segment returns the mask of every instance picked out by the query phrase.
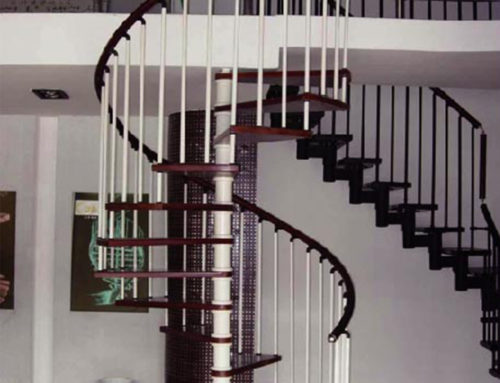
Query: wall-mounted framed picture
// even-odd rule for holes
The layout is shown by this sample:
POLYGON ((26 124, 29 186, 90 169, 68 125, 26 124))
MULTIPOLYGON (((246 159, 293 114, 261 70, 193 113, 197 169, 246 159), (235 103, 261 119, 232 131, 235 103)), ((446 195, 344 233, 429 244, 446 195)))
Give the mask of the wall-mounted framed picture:
MULTIPOLYGON (((98 197, 96 193, 75 193, 73 217, 72 259, 71 274, 71 311, 116 312, 147 312, 148 308, 138 308, 118 307, 114 306, 115 301, 120 299, 121 283, 120 278, 95 278, 93 273, 97 270, 98 262, 97 227, 98 197)), ((113 253, 108 248, 107 259, 107 269, 118 269, 123 255, 126 269, 132 269, 134 253, 132 248, 125 248, 123 254, 120 249, 115 249, 113 253)), ((148 213, 144 211, 138 213, 138 238, 146 237, 148 233, 148 213)), ((148 265, 148 247, 138 247, 137 252, 138 270, 146 270, 148 265)), ((125 215, 125 237, 132 237, 133 229, 133 211, 127 211, 125 215)), ((148 284, 146 279, 138 281, 138 297, 148 297, 148 284)), ((122 215, 117 213, 114 220, 115 224, 115 237, 119 238, 121 234, 122 215)), ((133 286, 132 279, 125 279, 125 293, 127 297, 131 297, 133 286)), ((133 196, 129 195, 127 200, 132 201, 133 196)), ((147 195, 143 195, 143 201, 147 201, 147 195)))
POLYGON ((4 275, 6 281, 10 281, 10 289, 4 301, 0 306, 0 310, 14 310, 15 294, 15 233, 16 211, 16 192, 12 191, 0 191, 0 212, 5 214, 4 217, 8 217, 9 219, 0 224, 0 274, 4 275))

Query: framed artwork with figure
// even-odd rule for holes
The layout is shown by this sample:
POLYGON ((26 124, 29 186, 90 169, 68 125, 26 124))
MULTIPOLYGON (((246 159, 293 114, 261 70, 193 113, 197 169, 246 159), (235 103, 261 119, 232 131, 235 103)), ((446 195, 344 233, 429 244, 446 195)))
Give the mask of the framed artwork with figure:
MULTIPOLYGON (((94 193, 75 193, 73 219, 72 259, 71 274, 71 311, 116 312, 148 312, 148 308, 140 308, 118 307, 114 306, 115 301, 120 299, 121 285, 121 278, 95 278, 94 274, 98 266, 98 248, 97 244, 98 222, 98 195, 94 193)), ((107 258, 107 269, 119 269, 124 256, 125 269, 132 269, 134 254, 133 248, 125 248, 123 253, 120 248, 112 250, 108 248, 107 258)), ((138 238, 147 237, 148 229, 148 212, 138 212, 138 238)), ((148 265, 148 247, 138 247, 137 252, 137 262, 138 270, 146 270, 148 265)), ((133 211, 125 211, 125 237, 132 237, 133 229, 133 211)), ((148 285, 147 280, 138 279, 138 297, 148 297, 148 285)), ((122 219, 122 214, 117 212, 114 219, 115 238, 121 237, 122 219)), ((125 297, 131 297, 133 286, 132 279, 125 279, 125 297)), ((131 193, 127 198, 130 203, 134 197, 131 193)), ((147 201, 147 195, 143 195, 143 201, 147 201)))
POLYGON ((15 293, 14 289, 15 269, 15 242, 16 208, 16 192, 12 191, 0 191, 0 279, 0 310, 14 310, 14 299, 15 293))

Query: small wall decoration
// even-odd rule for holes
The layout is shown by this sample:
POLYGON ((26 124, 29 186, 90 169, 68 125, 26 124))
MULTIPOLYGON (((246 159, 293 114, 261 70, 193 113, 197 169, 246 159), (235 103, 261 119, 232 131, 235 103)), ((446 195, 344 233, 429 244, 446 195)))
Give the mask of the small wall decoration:
MULTIPOLYGON (((124 312, 147 312, 148 308, 140 308, 118 307, 114 306, 115 301, 120 299, 121 282, 120 278, 103 278, 99 279, 94 277, 98 262, 97 229, 98 196, 94 193, 75 193, 73 228, 72 261, 71 296, 71 311, 124 312)), ((122 250, 118 248, 113 252, 109 248, 107 256, 107 269, 120 269, 122 250)), ((147 237, 148 229, 148 212, 139 212, 138 219, 138 237, 147 237)), ((146 247, 137 247, 138 270, 146 270, 148 263, 148 251, 146 247)), ((125 215, 125 237, 132 237, 133 221, 133 211, 127 211, 125 215)), ((125 248, 124 255, 126 269, 132 270, 133 260, 133 248, 125 248)), ((138 297, 148 297, 148 281, 139 279, 138 288, 138 297)), ((118 212, 115 216, 115 237, 120 238, 122 214, 118 212)), ((126 297, 130 298, 132 294, 132 279, 125 279, 125 291, 126 297)), ((131 193, 127 198, 130 203, 133 199, 131 193)), ((147 201, 146 194, 142 201, 147 201)))
POLYGON ((16 217, 15 213, 16 209, 16 192, 10 191, 0 191, 0 213, 4 213, 3 216, 9 218, 0 223, 0 274, 4 275, 6 281, 10 281, 10 289, 4 301, 0 306, 0 310, 10 310, 14 309, 14 288, 15 284, 14 281, 15 277, 14 273, 15 261, 14 263, 15 253, 15 225, 16 217))

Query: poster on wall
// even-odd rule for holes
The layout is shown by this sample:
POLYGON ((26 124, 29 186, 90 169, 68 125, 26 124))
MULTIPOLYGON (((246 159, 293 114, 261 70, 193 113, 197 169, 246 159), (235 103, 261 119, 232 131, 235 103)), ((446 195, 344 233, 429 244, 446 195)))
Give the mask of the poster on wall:
POLYGON ((15 254, 15 225, 16 217, 15 213, 16 207, 16 192, 8 191, 0 191, 0 213, 4 213, 3 217, 8 217, 9 219, 5 219, 3 223, 0 223, 0 274, 4 276, 6 281, 10 281, 10 288, 4 302, 0 304, 0 310, 14 310, 14 284, 14 270, 15 264, 14 260, 15 254))
MULTIPOLYGON (((121 279, 117 278, 95 278, 93 273, 97 270, 98 262, 98 254, 97 237, 98 221, 97 217, 98 207, 98 197, 96 193, 75 193, 73 223, 71 282, 71 311, 118 312, 148 312, 147 308, 118 307, 114 306, 115 301, 120 299, 121 279)), ((140 211, 138 217, 138 237, 145 237, 148 232, 148 215, 147 211, 140 211)), ((112 259, 116 270, 120 267, 122 252, 118 247, 113 253, 109 248, 107 257, 108 269, 112 269, 112 259)), ((148 263, 148 251, 146 247, 138 247, 137 252, 138 270, 146 270, 148 263)), ((133 211, 127 211, 125 215, 125 237, 132 237, 133 223, 133 211)), ((134 256, 133 248, 125 248, 124 255, 126 269, 131 270, 134 256)), ((148 297, 148 286, 147 279, 139 279, 138 286, 138 297, 148 297)), ((116 213, 115 218, 115 237, 120 237, 122 220, 121 213, 116 213)), ((125 291, 126 297, 131 297, 133 286, 132 279, 125 279, 125 291)), ((128 202, 132 201, 133 195, 128 195, 128 202)), ((147 201, 146 194, 142 201, 147 201)))

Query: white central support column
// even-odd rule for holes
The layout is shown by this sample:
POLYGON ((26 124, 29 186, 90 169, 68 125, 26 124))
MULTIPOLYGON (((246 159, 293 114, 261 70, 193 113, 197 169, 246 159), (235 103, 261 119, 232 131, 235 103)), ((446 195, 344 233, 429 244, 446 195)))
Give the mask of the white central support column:
POLYGON ((34 232, 34 265, 33 286, 34 290, 33 325, 33 354, 32 383, 53 383, 53 330, 54 308, 55 244, 55 206, 56 184, 56 166, 58 131, 58 119, 54 117, 44 117, 38 119, 36 163, 36 192, 34 232))
MULTIPOLYGON (((231 342, 226 343, 213 343, 214 357, 212 370, 219 372, 213 379, 213 383, 227 383, 231 381, 231 377, 223 377, 223 372, 231 370, 231 342)), ((232 204, 233 175, 222 173, 214 176, 215 192, 215 204, 232 204)), ((231 310, 218 310, 213 312, 213 338, 231 338, 231 310)), ((231 286, 232 278, 213 278, 213 303, 226 305, 231 304, 231 286)), ((214 212, 214 238, 232 238, 232 212, 214 212)), ((231 245, 214 245, 214 271, 232 271, 231 258, 231 245)), ((222 105, 231 103, 231 80, 218 80, 216 86, 216 105, 222 105)), ((216 164, 227 164, 231 162, 231 145, 229 138, 215 146, 216 164)), ((216 135, 230 128, 231 118, 231 112, 217 112, 216 117, 216 135)))

